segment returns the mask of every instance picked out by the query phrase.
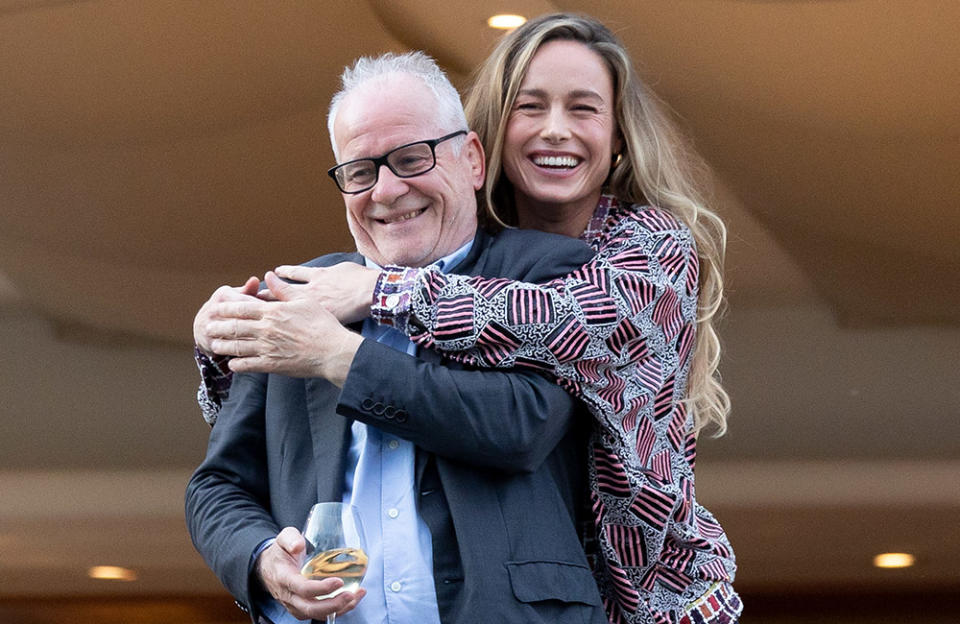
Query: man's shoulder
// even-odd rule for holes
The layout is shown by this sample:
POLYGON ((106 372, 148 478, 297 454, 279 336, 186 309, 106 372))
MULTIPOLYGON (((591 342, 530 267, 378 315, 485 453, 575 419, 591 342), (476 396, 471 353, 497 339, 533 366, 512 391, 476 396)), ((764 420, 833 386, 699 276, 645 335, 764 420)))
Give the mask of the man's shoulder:
POLYGON ((584 255, 590 258, 594 253, 588 244, 576 238, 529 229, 505 229, 490 237, 489 247, 493 252, 508 253, 513 257, 517 255, 538 256, 550 256, 565 257, 569 255, 584 255))
POLYGON ((593 250, 584 242, 571 237, 533 230, 513 229, 505 229, 488 239, 484 260, 478 268, 480 273, 489 277, 508 277, 530 281, 541 281, 564 275, 590 261, 594 254, 593 250))

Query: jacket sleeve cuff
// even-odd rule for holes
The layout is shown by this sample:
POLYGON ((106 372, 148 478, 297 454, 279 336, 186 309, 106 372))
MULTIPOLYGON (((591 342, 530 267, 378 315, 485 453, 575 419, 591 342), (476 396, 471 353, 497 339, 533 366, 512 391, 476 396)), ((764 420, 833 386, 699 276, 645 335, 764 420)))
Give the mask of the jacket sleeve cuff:
POLYGON ((372 318, 378 323, 385 326, 393 327, 405 333, 411 312, 411 298, 416 281, 422 269, 389 266, 382 269, 375 286, 371 314, 372 318))

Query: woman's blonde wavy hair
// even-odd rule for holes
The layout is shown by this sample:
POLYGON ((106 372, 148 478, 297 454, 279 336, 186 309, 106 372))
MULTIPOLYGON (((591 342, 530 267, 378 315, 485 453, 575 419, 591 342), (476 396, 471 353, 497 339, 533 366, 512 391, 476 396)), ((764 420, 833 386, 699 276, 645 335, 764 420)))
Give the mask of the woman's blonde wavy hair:
POLYGON ((715 325, 724 299, 722 269, 727 230, 719 217, 706 206, 702 188, 707 187, 708 169, 668 116, 667 109, 636 74, 627 50, 609 29, 594 19, 583 15, 559 13, 534 18, 505 36, 476 72, 465 106, 469 127, 478 133, 488 156, 487 178, 481 199, 481 217, 488 225, 511 226, 517 223, 513 187, 502 171, 502 153, 506 129, 516 95, 531 60, 541 45, 554 39, 578 41, 597 53, 608 65, 614 85, 616 120, 622 140, 622 160, 611 170, 606 189, 624 203, 648 204, 667 211, 688 226, 695 239, 700 265, 696 343, 690 370, 686 402, 693 415, 696 433, 712 426, 717 436, 724 434, 730 406, 729 397, 720 382, 718 370, 721 348, 715 325))

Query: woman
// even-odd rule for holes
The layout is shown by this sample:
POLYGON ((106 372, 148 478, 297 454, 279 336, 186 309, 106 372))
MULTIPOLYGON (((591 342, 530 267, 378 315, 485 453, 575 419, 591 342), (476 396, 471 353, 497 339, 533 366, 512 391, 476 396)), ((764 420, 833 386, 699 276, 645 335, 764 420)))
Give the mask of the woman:
POLYGON ((466 107, 471 128, 478 132, 489 157, 485 196, 488 219, 501 225, 540 229, 582 238, 597 250, 594 261, 561 280, 543 286, 445 274, 433 269, 389 267, 379 274, 355 265, 322 270, 280 266, 278 276, 308 282, 320 300, 344 322, 372 314, 379 322, 399 328, 417 342, 474 365, 488 367, 528 366, 544 370, 588 405, 594 417, 589 468, 594 532, 584 537, 611 622, 734 622, 742 606, 731 585, 735 567, 731 547, 715 518, 695 502, 693 473, 697 433, 711 424, 723 433, 729 400, 715 376, 720 349, 713 323, 722 295, 721 269, 725 232, 722 222, 704 206, 690 174, 695 158, 687 152, 654 97, 638 79, 623 45, 601 24, 587 17, 558 14, 539 17, 507 35, 480 69, 466 107), (372 284, 376 284, 344 299, 343 284, 372 284))

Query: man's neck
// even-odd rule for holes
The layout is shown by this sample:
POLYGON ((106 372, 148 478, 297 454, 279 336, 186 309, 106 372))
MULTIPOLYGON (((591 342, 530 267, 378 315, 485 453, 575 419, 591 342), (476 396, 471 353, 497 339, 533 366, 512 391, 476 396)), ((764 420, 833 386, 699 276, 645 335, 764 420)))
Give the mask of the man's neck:
MULTIPOLYGON (((439 264, 444 271, 448 271, 464 259, 469 252, 476 237, 476 230, 474 233, 453 250, 446 254, 424 263, 418 267, 412 268, 421 268, 427 266, 433 266, 439 264)), ((370 268, 383 269, 376 262, 364 256, 365 266, 370 268)), ((387 264, 392 265, 397 265, 388 261, 387 264)))

